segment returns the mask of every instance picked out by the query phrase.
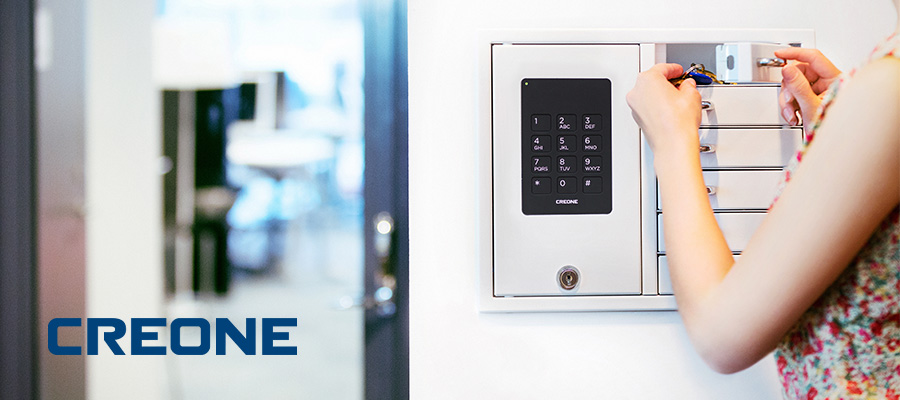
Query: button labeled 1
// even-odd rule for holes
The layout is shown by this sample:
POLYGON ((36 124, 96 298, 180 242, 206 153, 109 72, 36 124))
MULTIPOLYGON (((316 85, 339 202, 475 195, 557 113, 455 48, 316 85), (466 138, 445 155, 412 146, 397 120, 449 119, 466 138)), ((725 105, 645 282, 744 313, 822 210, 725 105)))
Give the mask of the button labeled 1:
POLYGON ((534 131, 549 131, 551 126, 551 116, 547 114, 535 114, 531 116, 531 129, 534 131))

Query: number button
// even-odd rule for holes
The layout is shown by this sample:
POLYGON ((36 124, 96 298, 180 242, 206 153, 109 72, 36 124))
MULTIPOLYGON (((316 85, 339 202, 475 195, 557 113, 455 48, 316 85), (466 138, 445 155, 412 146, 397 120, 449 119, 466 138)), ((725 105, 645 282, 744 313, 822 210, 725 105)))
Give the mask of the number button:
POLYGON ((531 129, 534 131, 549 131, 551 127, 551 116, 546 114, 533 114, 530 119, 531 123, 531 129))
POLYGON ((539 136, 532 136, 532 151, 537 152, 548 152, 552 149, 550 144, 551 138, 550 136, 541 135, 539 136))
POLYGON ((569 115, 565 114, 563 115, 557 115, 557 130, 562 131, 576 131, 576 115, 569 115))
POLYGON ((583 192, 591 194, 602 193, 602 177, 585 177, 584 179, 583 192))
POLYGON ((558 151, 563 152, 572 152, 576 151, 576 147, 577 145, 576 140, 576 136, 572 135, 562 135, 558 137, 558 151))
POLYGON ((568 156, 566 157, 558 157, 558 172, 564 173, 568 172, 572 172, 576 166, 575 165, 575 156, 568 156))
POLYGON ((577 192, 577 185, 576 178, 571 177, 558 178, 558 193, 563 194, 573 194, 577 192))
POLYGON ((587 114, 582 116, 582 126, 584 131, 600 131, 601 115, 599 114, 587 114))
POLYGON ((599 152, 601 148, 601 135, 588 135, 583 137, 583 150, 586 152, 599 152))
POLYGON ((532 162, 533 172, 538 173, 546 173, 550 172, 550 163, 551 157, 532 157, 532 162))
POLYGON ((550 178, 548 177, 538 177, 532 179, 532 194, 550 194, 552 190, 550 178))
POLYGON ((598 156, 587 156, 583 158, 583 172, 593 172, 597 173, 602 172, 602 157, 598 156))

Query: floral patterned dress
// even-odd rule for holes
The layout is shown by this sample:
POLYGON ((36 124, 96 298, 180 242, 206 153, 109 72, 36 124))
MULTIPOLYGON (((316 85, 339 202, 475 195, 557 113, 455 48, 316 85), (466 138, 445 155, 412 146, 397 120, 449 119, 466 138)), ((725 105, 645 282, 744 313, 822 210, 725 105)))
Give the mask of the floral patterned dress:
MULTIPOLYGON (((843 273, 805 313, 784 337, 775 352, 777 368, 781 378, 785 399, 879 399, 900 400, 900 207, 894 209, 880 225, 843 273)), ((786 170, 785 181, 790 180, 791 171, 795 170, 835 96, 854 74, 855 70, 841 76, 829 89, 800 151, 786 170)), ((884 57, 900 57, 900 36, 894 34, 886 39, 871 55, 870 61, 884 57)))

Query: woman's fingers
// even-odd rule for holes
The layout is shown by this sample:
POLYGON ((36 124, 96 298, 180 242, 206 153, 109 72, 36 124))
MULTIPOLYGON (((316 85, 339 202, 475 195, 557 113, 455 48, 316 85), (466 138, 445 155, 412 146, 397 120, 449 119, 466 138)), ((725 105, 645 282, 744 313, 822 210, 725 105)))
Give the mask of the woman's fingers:
POLYGON ((680 64, 670 63, 664 64, 656 64, 649 70, 661 73, 667 80, 681 76, 684 72, 683 68, 680 64))
POLYGON ((840 70, 835 67, 831 61, 824 56, 819 50, 807 48, 791 47, 775 51, 775 56, 789 60, 796 60, 808 64, 811 69, 820 77, 825 78, 832 78, 840 75, 840 70))
POLYGON ((800 61, 812 64, 816 62, 825 56, 817 49, 796 47, 788 47, 786 48, 775 51, 775 55, 780 58, 800 61))
POLYGON ((779 102, 779 106, 783 116, 784 120, 788 122, 792 125, 796 125, 799 121, 797 121, 796 114, 798 107, 793 95, 791 94, 790 90, 782 90, 778 98, 779 102))
POLYGON ((812 85, 820 78, 817 72, 812 68, 811 68, 809 64, 801 62, 792 63, 797 69, 801 71, 801 72, 812 85))
MULTIPOLYGON (((803 75, 799 69, 794 66, 790 65, 783 68, 782 73, 783 77, 782 90, 787 91, 799 107, 802 117, 807 120, 811 120, 812 116, 818 107, 820 101, 817 95, 813 91, 808 81, 803 75)), ((793 114, 789 119, 788 114, 792 108, 787 107, 792 103, 787 101, 789 96, 785 95, 785 106, 783 113, 786 120, 793 123, 793 114)))

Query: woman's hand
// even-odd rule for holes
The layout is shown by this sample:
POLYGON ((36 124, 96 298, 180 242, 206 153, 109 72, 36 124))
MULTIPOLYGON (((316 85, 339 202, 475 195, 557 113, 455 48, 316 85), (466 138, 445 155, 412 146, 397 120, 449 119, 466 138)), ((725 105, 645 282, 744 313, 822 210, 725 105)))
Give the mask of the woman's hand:
POLYGON ((672 151, 681 152, 686 151, 690 154, 697 154, 699 146, 698 128, 701 120, 700 96, 693 79, 687 79, 677 88, 667 80, 682 75, 683 69, 679 64, 658 64, 640 74, 633 89, 627 94, 626 98, 635 120, 641 128, 655 156, 659 156, 663 152, 672 151))
POLYGON ((803 120, 810 126, 817 110, 822 101, 822 95, 841 73, 819 50, 813 49, 792 47, 774 52, 776 56, 788 60, 794 60, 799 61, 785 66, 782 71, 783 78, 781 95, 779 97, 779 103, 785 120, 794 125, 800 123, 795 113, 799 111, 803 120))

